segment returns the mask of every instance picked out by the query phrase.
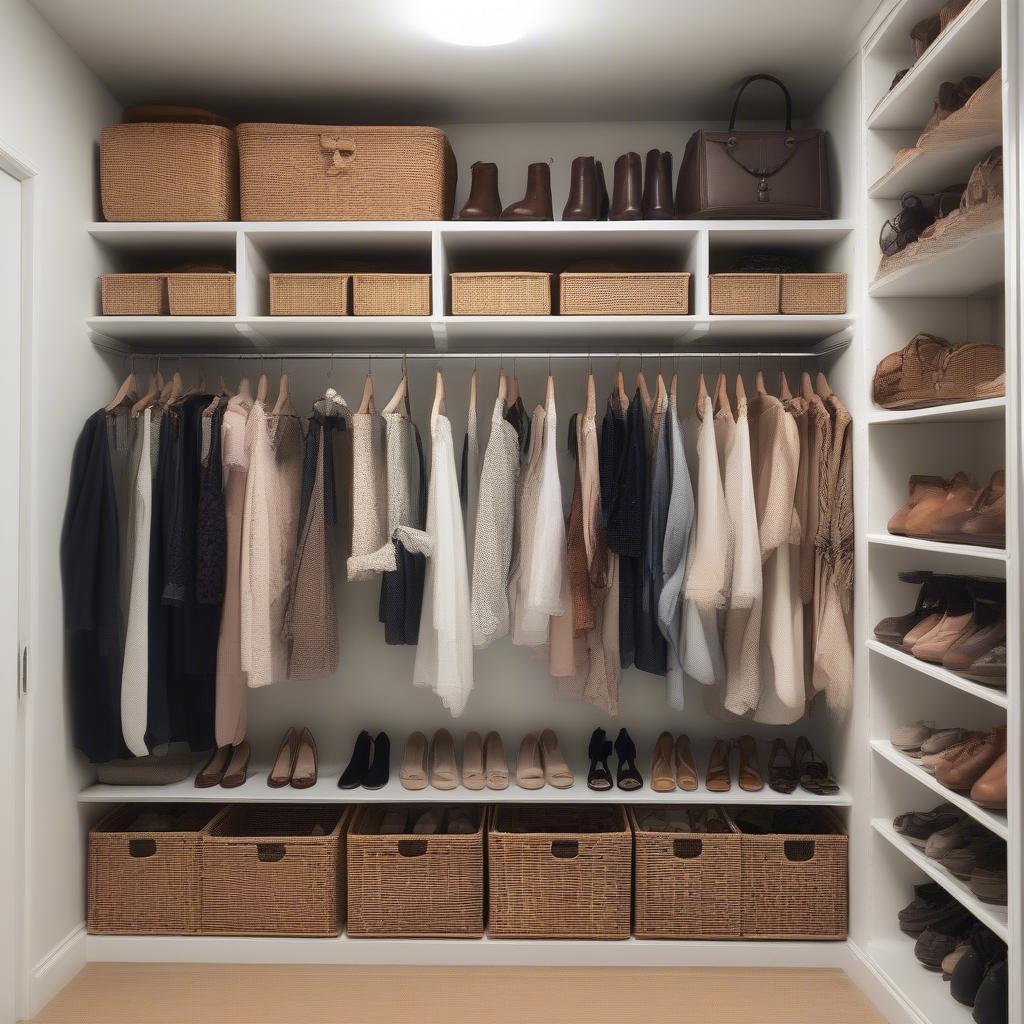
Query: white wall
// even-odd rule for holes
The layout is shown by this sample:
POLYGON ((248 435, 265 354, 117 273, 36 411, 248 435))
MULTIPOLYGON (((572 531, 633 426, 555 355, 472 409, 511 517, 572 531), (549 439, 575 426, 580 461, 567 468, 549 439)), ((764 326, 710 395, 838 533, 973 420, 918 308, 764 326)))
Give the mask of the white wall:
MULTIPOLYGON (((95 142, 100 125, 117 117, 118 107, 94 77, 25 0, 0 0, 0 146, 11 148, 37 171, 34 187, 34 305, 30 436, 34 451, 28 521, 31 525, 31 614, 28 637, 31 648, 31 679, 25 726, 26 772, 29 782, 25 805, 26 921, 24 969, 31 971, 83 921, 84 850, 76 798, 82 773, 72 749, 65 713, 61 602, 58 549, 73 443, 83 420, 109 386, 111 371, 88 344, 81 319, 91 310, 96 259, 85 227, 94 215, 95 142)), ((33 984, 34 992, 22 993, 22 1016, 31 1016, 47 993, 33 984)))

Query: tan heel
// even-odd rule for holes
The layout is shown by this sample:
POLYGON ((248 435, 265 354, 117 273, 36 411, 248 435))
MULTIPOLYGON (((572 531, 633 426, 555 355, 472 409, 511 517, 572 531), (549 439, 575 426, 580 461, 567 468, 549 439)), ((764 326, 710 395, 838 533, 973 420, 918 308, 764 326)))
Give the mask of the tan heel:
POLYGON ((509 785, 509 773, 506 755, 501 737, 496 731, 490 731, 486 737, 484 747, 484 758, 486 785, 489 790, 506 790, 509 785))
POLYGON ((457 763, 454 741, 450 733, 444 729, 435 731, 430 748, 430 785, 435 789, 443 791, 455 790, 458 786, 460 779, 457 763))
POLYGON ((677 738, 675 746, 675 761, 676 783, 679 789, 688 792, 697 791, 699 783, 698 776, 689 738, 685 733, 677 738))
POLYGON ((676 780, 674 768, 674 748, 672 735, 668 732, 662 732, 656 742, 652 759, 651 774, 651 789, 656 792, 673 792, 676 788, 676 780))
POLYGON ((516 782, 519 787, 528 790, 538 790, 544 786, 544 772, 541 760, 539 742, 536 736, 530 733, 523 738, 519 747, 516 766, 516 782))
POLYGON ((425 789, 428 784, 427 758, 428 748, 427 740, 424 734, 417 731, 410 735, 407 741, 400 770, 400 782, 403 788, 410 791, 417 791, 425 789))
POLYGON ((569 768, 560 749, 558 738, 554 731, 546 728, 542 733, 539 740, 540 752, 545 781, 554 788, 563 789, 571 788, 575 781, 573 772, 569 768))
POLYGON ((479 732, 471 732, 466 735, 463 748, 462 781, 463 786, 469 790, 478 791, 485 788, 483 743, 479 732))
POLYGON ((275 761, 267 779, 267 785, 271 788, 282 788, 288 784, 292 776, 298 749, 298 733, 294 727, 290 727, 283 738, 275 761))

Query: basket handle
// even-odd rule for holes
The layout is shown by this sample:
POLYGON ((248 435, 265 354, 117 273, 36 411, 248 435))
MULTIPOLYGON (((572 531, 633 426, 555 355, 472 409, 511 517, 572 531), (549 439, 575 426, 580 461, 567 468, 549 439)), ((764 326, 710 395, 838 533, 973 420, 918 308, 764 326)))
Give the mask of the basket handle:
POLYGON ((788 840, 783 843, 784 854, 787 860, 791 862, 805 862, 813 860, 815 856, 815 842, 812 840, 788 840))
POLYGON ((319 140, 321 150, 330 154, 330 159, 325 173, 329 176, 336 176, 345 172, 356 160, 355 143, 351 140, 343 137, 321 134, 319 140))
POLYGON ((422 856, 426 854, 428 845, 426 840, 399 840, 397 846, 398 852, 401 857, 410 858, 414 858, 422 856))
POLYGON ((140 859, 152 857, 156 854, 157 849, 155 840, 149 839, 135 839, 129 840, 128 847, 129 857, 140 859))
POLYGON ((285 844, 275 843, 257 843, 257 855, 260 862, 267 863, 275 863, 284 859, 286 852, 285 844))
POLYGON ((554 858, 567 860, 574 859, 579 855, 579 843, 575 840, 556 840, 551 842, 551 854, 554 858))
POLYGON ((703 841, 699 839, 678 839, 673 841, 673 854, 676 859, 696 859, 702 856, 703 850, 703 841))

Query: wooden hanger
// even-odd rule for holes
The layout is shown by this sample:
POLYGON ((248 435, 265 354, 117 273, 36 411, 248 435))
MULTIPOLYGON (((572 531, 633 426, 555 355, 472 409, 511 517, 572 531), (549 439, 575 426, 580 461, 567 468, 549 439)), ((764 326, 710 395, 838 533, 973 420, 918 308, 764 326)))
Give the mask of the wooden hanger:
POLYGON ((703 420, 705 410, 706 402, 709 397, 705 378, 703 373, 699 373, 697 391, 695 402, 695 412, 698 420, 703 420))
POLYGON ((236 394, 251 405, 253 399, 250 381, 247 376, 243 376, 239 382, 236 394))
POLYGON ((499 377, 497 395, 498 400, 503 404, 503 407, 507 405, 508 384, 506 375, 503 371, 499 373, 499 377))
POLYGON ((184 385, 180 371, 176 370, 172 376, 171 380, 164 386, 160 396, 160 404, 167 406, 173 405, 181 398, 184 385))
POLYGON ((655 402, 656 406, 661 404, 663 399, 667 398, 667 391, 662 373, 659 371, 656 378, 655 397, 655 402))
POLYGON ((735 384, 735 395, 738 408, 742 402, 744 405, 746 402, 745 386, 741 374, 737 373, 735 384))
POLYGON ((282 371, 279 384, 279 393, 271 414, 276 417, 282 415, 287 407, 289 402, 289 384, 287 372, 282 371))
POLYGON ((227 384, 224 377, 222 375, 218 377, 219 393, 220 397, 228 399, 234 394, 230 389, 227 384))
POLYGON ((585 416, 589 418, 596 418, 596 386, 594 377, 592 373, 588 373, 586 388, 586 395, 585 416))
POLYGON ((816 390, 819 396, 824 400, 832 397, 833 392, 824 373, 819 371, 816 376, 815 382, 816 390))
POLYGON ((517 376, 514 369, 512 374, 508 381, 508 389, 507 405, 510 407, 516 404, 520 397, 519 386, 517 376))
POLYGON ((156 403, 160 398, 164 386, 164 382, 162 376, 158 370, 151 376, 149 389, 138 400, 132 407, 131 412, 131 416, 138 416, 148 407, 156 403))
POLYGON ((477 397, 477 372, 474 367, 470 381, 470 390, 469 407, 471 416, 475 410, 477 397))
POLYGON ((357 412, 365 415, 375 411, 374 400, 374 389, 372 376, 372 372, 368 372, 365 380, 360 403, 357 412))
POLYGON ((651 395, 643 372, 641 369, 636 376, 636 386, 640 393, 641 399, 645 408, 649 407, 651 403, 651 395))
POLYGON ((625 410, 628 405, 628 398, 624 386, 624 378, 621 371, 617 371, 615 382, 615 393, 622 409, 625 410))
POLYGON ((678 379, 676 371, 672 373, 669 389, 669 396, 671 404, 675 406, 677 402, 677 381, 678 379))
POLYGON ((553 376, 549 373, 547 377, 545 393, 545 409, 554 402, 555 396, 555 385, 553 376))
POLYGON ((732 410, 727 391, 727 382, 724 372, 720 372, 717 379, 714 403, 714 410, 716 415, 720 412, 727 412, 731 416, 732 410))
POLYGON ((269 378, 265 372, 261 372, 257 384, 256 401, 265 404, 267 399, 269 388, 269 378))
POLYGON ((444 415, 445 405, 445 387, 442 373, 439 369, 436 371, 435 388, 435 393, 431 413, 431 421, 432 425, 438 415, 444 415))
POLYGON ((138 386, 134 369, 132 369, 121 384, 114 397, 105 407, 105 412, 112 412, 121 405, 136 402, 138 386))
POLYGON ((765 382, 763 372, 759 369, 756 374, 755 381, 755 391, 757 395, 762 396, 767 395, 767 391, 765 386, 765 382))
POLYGON ((779 397, 782 402, 788 402, 792 400, 793 396, 790 390, 787 377, 784 371, 780 370, 779 375, 779 397))

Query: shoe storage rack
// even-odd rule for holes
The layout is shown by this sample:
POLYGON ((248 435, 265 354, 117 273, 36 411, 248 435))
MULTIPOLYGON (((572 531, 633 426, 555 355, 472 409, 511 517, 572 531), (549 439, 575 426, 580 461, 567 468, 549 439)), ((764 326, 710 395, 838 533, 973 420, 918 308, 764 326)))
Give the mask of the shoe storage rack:
POLYGON ((1021 793, 1020 418, 1018 211, 1014 204, 1018 109, 1012 73, 1014 4, 976 0, 939 36, 891 91, 892 77, 906 64, 909 27, 934 11, 935 3, 903 0, 863 46, 864 275, 868 283, 861 312, 864 407, 870 409, 860 435, 868 457, 856 460, 856 488, 865 498, 859 510, 857 665, 861 726, 868 749, 869 838, 854 856, 869 866, 871 881, 854 925, 863 957, 922 1021, 968 1024, 972 1010, 954 1001, 940 975, 924 969, 914 957, 914 940, 900 932, 896 912, 913 898, 912 884, 933 880, 1010 946, 1010 1021, 1021 1016, 1021 793), (898 572, 914 569, 1007 579, 1007 689, 986 687, 875 641, 872 628, 881 618, 907 610, 914 589, 898 581, 898 572), (873 232, 891 215, 904 191, 930 192, 967 177, 973 164, 993 146, 1004 145, 1004 223, 940 256, 875 280, 879 255, 873 232), (885 354, 899 349, 919 330, 957 341, 1005 344, 1006 396, 910 411, 887 411, 870 405, 873 368, 885 354), (886 519, 903 501, 911 473, 952 473, 961 468, 984 480, 1005 465, 1007 482, 1007 544, 998 550, 887 534, 886 519), (1009 804, 1006 812, 983 809, 964 793, 953 793, 889 742, 890 732, 899 725, 920 720, 981 729, 1007 724, 1009 732, 1009 804), (892 828, 894 814, 929 809, 946 800, 1009 846, 1009 906, 985 904, 969 888, 892 828), (1002 130, 962 134, 956 145, 937 153, 921 153, 897 173, 887 174, 900 147, 914 146, 940 83, 970 74, 986 77, 1001 67, 1002 130))

